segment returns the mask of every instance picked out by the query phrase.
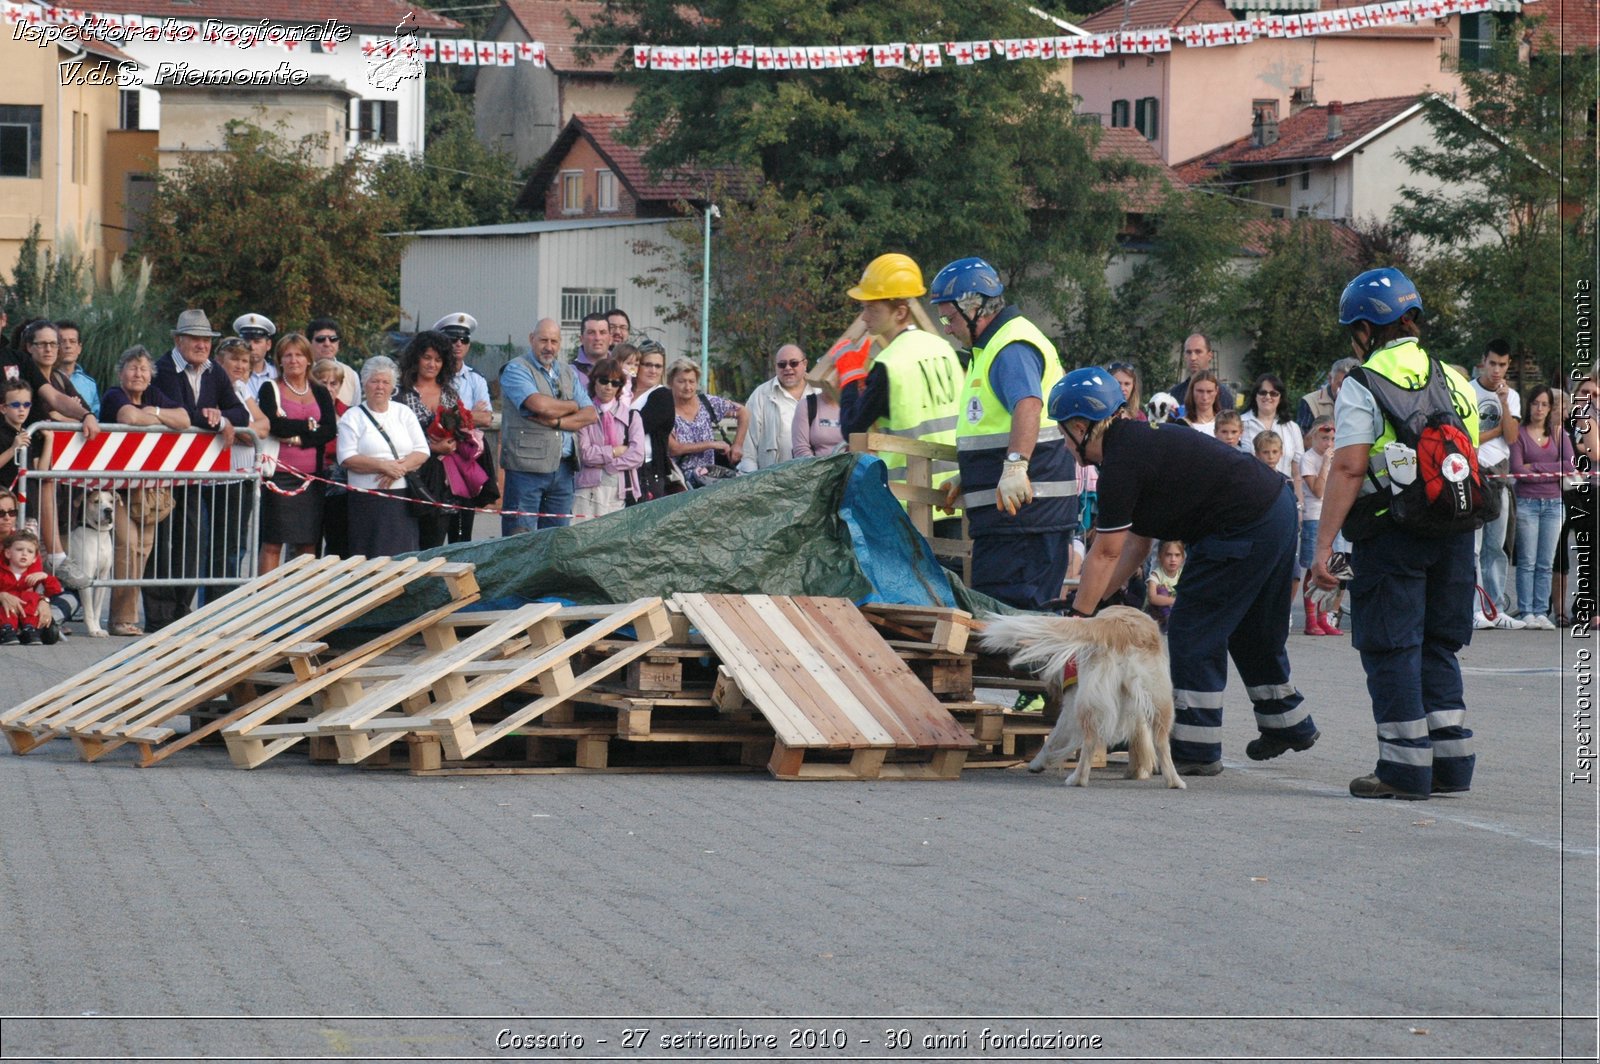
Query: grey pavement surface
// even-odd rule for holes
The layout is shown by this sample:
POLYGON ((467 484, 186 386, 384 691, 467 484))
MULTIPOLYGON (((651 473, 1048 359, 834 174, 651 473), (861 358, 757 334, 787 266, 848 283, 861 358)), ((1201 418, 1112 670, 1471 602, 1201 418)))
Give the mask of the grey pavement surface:
MULTIPOLYGON (((787 783, 756 775, 591 775, 431 778, 310 764, 293 752, 251 772, 231 767, 222 749, 194 749, 145 771, 123 750, 88 765, 62 740, 26 756, 0 755, 0 1059, 771 1059, 1594 1060, 1596 1053, 1596 785, 1569 781, 1580 753, 1569 718, 1581 693, 1574 665, 1596 645, 1554 633, 1486 632, 1463 654, 1480 764, 1472 793, 1419 803, 1361 802, 1346 796, 1347 781, 1372 769, 1376 745, 1360 665, 1347 639, 1291 637, 1294 679, 1309 697, 1324 737, 1313 750, 1257 765, 1242 756, 1254 728, 1236 676, 1227 694, 1225 773, 1178 792, 1100 771, 1086 791, 1019 771, 971 770, 955 783, 787 783)), ((88 669, 125 640, 75 637, 64 645, 0 651, 0 702, 7 704, 88 669)))

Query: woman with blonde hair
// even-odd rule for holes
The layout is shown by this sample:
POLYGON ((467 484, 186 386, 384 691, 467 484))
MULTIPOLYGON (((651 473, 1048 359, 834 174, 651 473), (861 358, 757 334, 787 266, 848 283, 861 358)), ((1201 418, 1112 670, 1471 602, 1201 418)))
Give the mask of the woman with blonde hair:
POLYGON ((303 335, 292 331, 278 340, 274 354, 280 377, 260 383, 259 402, 271 436, 278 442, 277 466, 271 477, 272 488, 263 492, 259 573, 265 574, 280 565, 283 545, 287 543, 295 554, 313 554, 321 543, 325 495, 322 484, 305 480, 302 475, 323 477, 325 446, 336 439, 338 415, 331 392, 311 377, 312 347, 303 335))
POLYGON ((669 442, 669 453, 677 461, 689 488, 701 487, 711 479, 731 476, 743 455, 743 447, 748 428, 748 413, 742 405, 715 395, 708 395, 699 390, 699 366, 688 358, 678 358, 669 369, 667 381, 672 396, 675 419, 669 442), (736 437, 731 441, 724 440, 718 426, 728 416, 737 420, 736 437), (710 472, 714 467, 727 471, 719 475, 710 472))

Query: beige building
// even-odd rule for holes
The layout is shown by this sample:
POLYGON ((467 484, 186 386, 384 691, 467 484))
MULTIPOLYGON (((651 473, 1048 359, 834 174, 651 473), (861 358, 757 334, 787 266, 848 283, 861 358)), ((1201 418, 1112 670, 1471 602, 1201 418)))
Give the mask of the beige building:
POLYGON ((324 145, 317 163, 332 168, 348 154, 347 125, 351 102, 360 95, 326 76, 311 76, 300 83, 265 86, 165 84, 161 86, 162 118, 159 134, 159 159, 163 170, 177 165, 185 153, 219 151, 224 145, 226 124, 242 118, 275 134, 292 145, 307 136, 322 136, 324 145))
POLYGON ((545 46, 546 68, 520 62, 508 67, 481 67, 476 69, 476 134, 485 145, 511 154, 520 168, 541 160, 573 117, 580 114, 624 115, 633 101, 634 89, 622 84, 614 73, 617 51, 585 51, 576 39, 580 30, 572 26, 568 16, 585 26, 598 15, 604 4, 590 0, 505 0, 486 29, 485 38, 505 43, 542 42, 545 46))
POLYGON ((43 248, 54 248, 67 234, 80 252, 91 254, 97 275, 105 278, 110 267, 103 226, 106 192, 104 179, 107 136, 119 123, 119 75, 132 81, 132 59, 114 47, 96 42, 80 43, 20 41, 8 32, 0 36, 0 272, 9 275, 21 244, 37 221, 43 248))

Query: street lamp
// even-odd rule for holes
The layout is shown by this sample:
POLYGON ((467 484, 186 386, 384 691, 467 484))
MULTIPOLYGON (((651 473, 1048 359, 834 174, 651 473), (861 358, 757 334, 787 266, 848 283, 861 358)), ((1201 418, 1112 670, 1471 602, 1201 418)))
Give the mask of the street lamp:
POLYGON ((720 218, 720 211, 716 205, 708 202, 705 211, 705 223, 703 248, 702 303, 701 328, 701 352, 700 379, 703 387, 709 389, 710 385, 709 372, 709 325, 710 303, 711 223, 713 218, 720 218))

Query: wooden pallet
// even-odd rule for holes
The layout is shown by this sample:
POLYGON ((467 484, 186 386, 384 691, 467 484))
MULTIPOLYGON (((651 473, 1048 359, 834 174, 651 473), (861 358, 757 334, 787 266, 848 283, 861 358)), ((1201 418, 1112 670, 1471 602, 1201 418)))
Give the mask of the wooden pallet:
MULTIPOLYGON (((768 771, 780 779, 956 779, 974 740, 944 709, 895 652, 848 601, 840 599, 681 594, 674 600, 715 651, 740 692, 771 724, 775 738, 768 771)), ((725 683, 722 697, 729 703, 735 699, 725 683)))
POLYGON ((905 645, 957 654, 965 652, 969 635, 982 626, 970 613, 955 608, 911 606, 881 603, 868 603, 860 607, 861 612, 885 637, 897 649, 905 645))
POLYGON ((338 746, 340 763, 356 763, 409 733, 438 735, 445 760, 464 761, 643 656, 671 636, 665 608, 660 598, 646 598, 618 606, 568 607, 542 602, 501 614, 458 614, 454 622, 486 622, 486 627, 456 645, 407 666, 406 674, 373 686, 347 707, 306 723, 320 735, 331 735, 338 746), (581 653, 611 636, 618 649, 578 673, 573 668, 581 653), (493 707, 498 715, 491 723, 473 719, 475 712, 493 707), (635 639, 616 641, 617 631, 631 625, 635 639), (569 637, 564 628, 576 623, 585 627, 569 637))
POLYGON ((22 754, 64 731, 72 738, 82 759, 92 761, 129 742, 138 745, 142 767, 154 764, 222 729, 236 714, 228 713, 182 736, 166 725, 172 718, 203 707, 266 670, 286 665, 301 674, 325 648, 322 637, 399 595, 413 581, 430 576, 442 577, 457 597, 477 593, 470 566, 433 559, 301 558, 216 600, 173 625, 136 642, 100 664, 92 676, 74 678, 8 712, 2 723, 14 751, 22 754))

